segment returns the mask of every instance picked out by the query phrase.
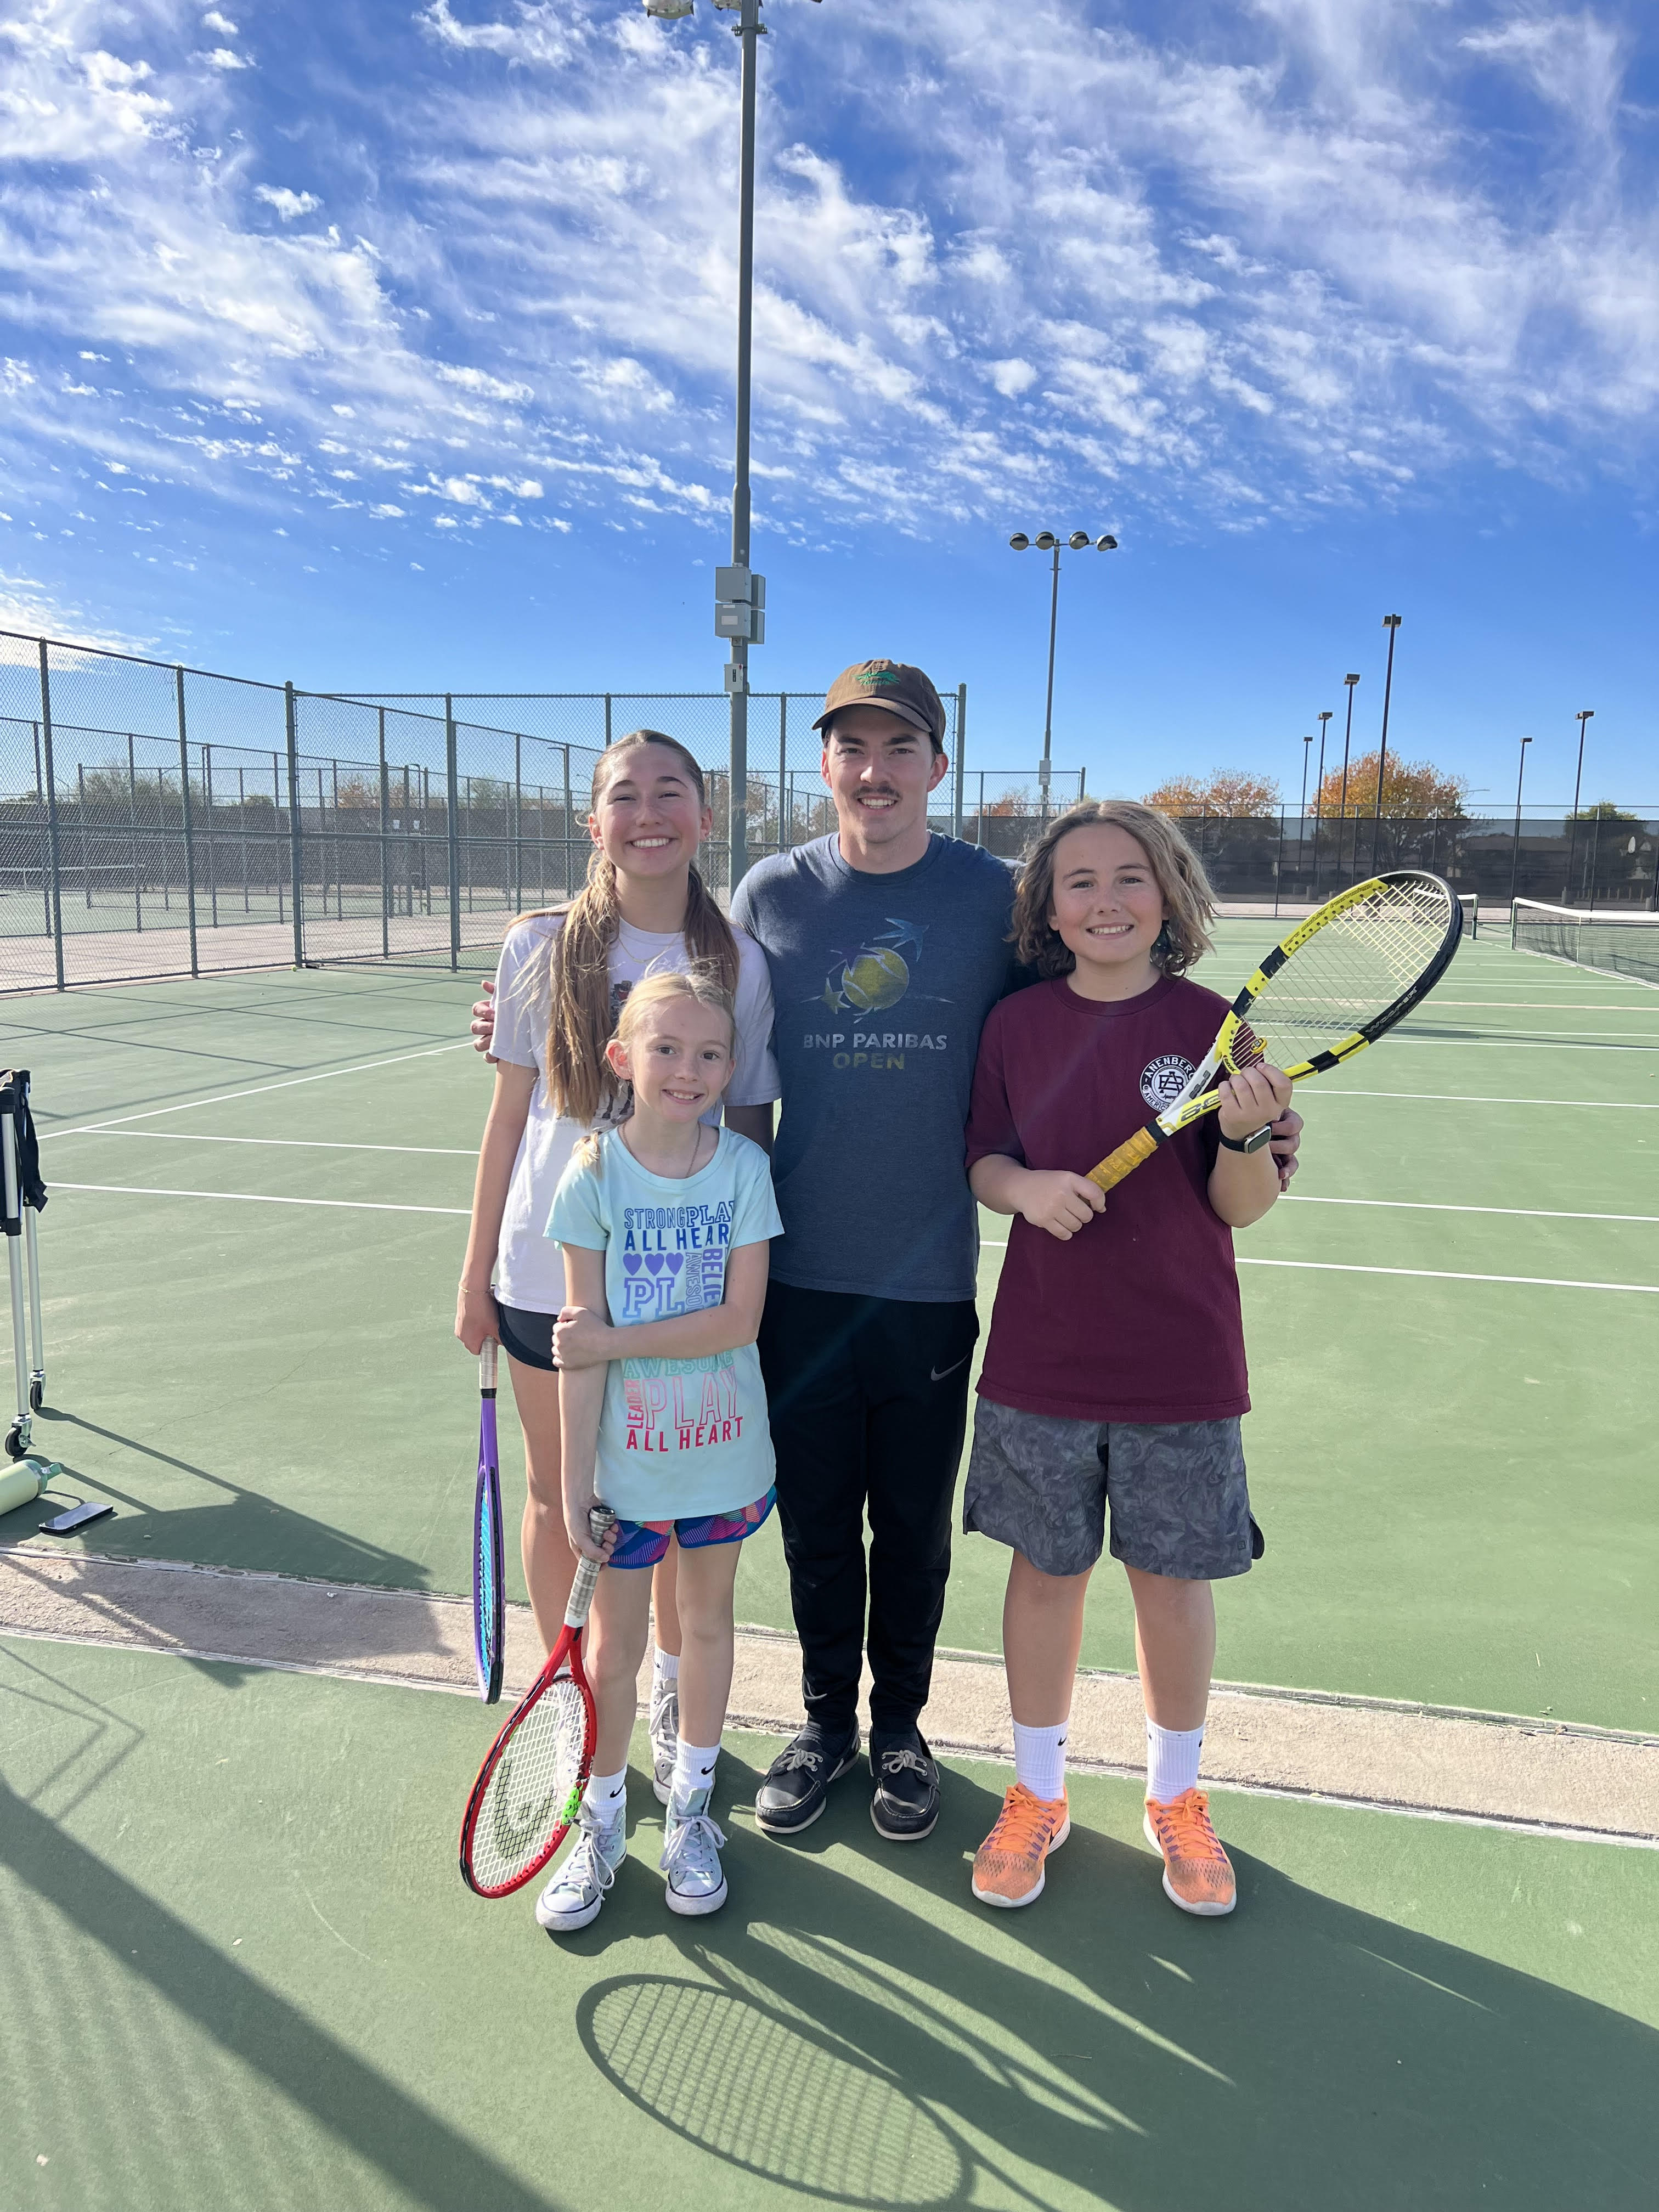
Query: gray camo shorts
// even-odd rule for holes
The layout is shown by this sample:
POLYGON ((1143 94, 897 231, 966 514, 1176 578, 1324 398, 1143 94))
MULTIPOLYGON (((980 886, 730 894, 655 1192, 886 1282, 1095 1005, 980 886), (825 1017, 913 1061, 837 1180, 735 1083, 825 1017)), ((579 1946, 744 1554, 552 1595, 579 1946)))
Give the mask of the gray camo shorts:
POLYGON ((976 1403, 974 1439, 964 1489, 963 1526, 1018 1550, 1039 1571, 1062 1577, 1091 1570, 1101 1556, 1109 1504, 1111 1556, 1144 1572, 1194 1580, 1223 1579, 1247 1572, 1265 1546, 1250 1511, 1238 1418, 1167 1424, 1103 1423, 1037 1414, 979 1397, 976 1403))

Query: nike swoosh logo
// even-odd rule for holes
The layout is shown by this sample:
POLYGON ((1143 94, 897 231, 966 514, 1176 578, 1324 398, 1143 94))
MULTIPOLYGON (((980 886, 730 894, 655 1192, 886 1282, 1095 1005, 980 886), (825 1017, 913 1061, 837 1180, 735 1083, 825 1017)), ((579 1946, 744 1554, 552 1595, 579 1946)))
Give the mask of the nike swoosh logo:
POLYGON ((959 1360, 943 1370, 934 1369, 930 1370, 930 1381, 936 1382, 954 1372, 971 1357, 970 1353, 963 1356, 959 1360))

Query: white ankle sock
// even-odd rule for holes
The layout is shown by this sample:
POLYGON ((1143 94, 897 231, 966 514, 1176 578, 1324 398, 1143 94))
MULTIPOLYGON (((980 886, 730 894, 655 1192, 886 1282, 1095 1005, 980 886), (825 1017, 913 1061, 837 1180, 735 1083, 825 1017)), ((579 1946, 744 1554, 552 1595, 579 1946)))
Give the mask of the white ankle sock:
POLYGON ((712 1787, 720 1747, 701 1747, 689 1744, 683 1736, 678 1741, 671 1795, 671 1808, 676 1805, 683 1806, 696 1794, 712 1787))
POLYGON ((626 1771, 625 1767, 614 1774, 603 1776, 592 1772, 584 1791, 583 1803, 600 1825, 608 1826, 626 1819, 626 1771))
POLYGON ((679 1656, 658 1648, 654 1650, 653 1666, 653 1682, 658 1686, 678 1680, 679 1668, 679 1656))
POLYGON ((1048 1803, 1058 1801, 1064 1794, 1065 1753, 1069 1722, 1048 1727, 1030 1727, 1013 1722, 1016 1780, 1035 1796, 1048 1803))
POLYGON ((1163 1729, 1148 1718, 1146 1724, 1148 1751, 1147 1797, 1160 1803, 1170 1803, 1197 1784, 1204 1732, 1203 1727, 1189 1731, 1176 1731, 1163 1729))

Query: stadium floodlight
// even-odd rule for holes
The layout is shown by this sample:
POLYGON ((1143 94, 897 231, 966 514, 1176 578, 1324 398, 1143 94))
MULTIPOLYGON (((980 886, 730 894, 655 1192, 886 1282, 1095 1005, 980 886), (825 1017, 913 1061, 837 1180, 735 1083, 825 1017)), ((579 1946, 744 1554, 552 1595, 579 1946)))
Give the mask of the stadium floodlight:
POLYGON ((1051 777, 1052 715, 1057 621, 1058 584, 1062 547, 1075 551, 1092 549, 1104 551, 1119 550, 1117 538, 1109 532, 1094 538, 1087 530, 1075 529, 1062 540, 1058 532, 1045 528, 1033 537, 1018 531, 1007 540, 1012 550, 1020 553, 1032 547, 1052 554, 1050 623, 1044 729, 1039 779, 1042 818, 1046 821, 1051 777))
POLYGON ((1373 873, 1378 866, 1382 811, 1384 781, 1387 763, 1392 678, 1396 637, 1403 618, 1397 613, 1385 615, 1381 620, 1389 635, 1374 815, 1371 865, 1373 873))
MULTIPOLYGON (((713 0, 716 10, 738 14, 739 21, 730 27, 741 44, 735 457, 729 574, 751 575, 750 418, 754 230, 758 40, 768 29, 761 20, 763 0, 713 0)), ((748 867, 748 657, 750 646, 763 641, 763 577, 752 575, 752 588, 716 604, 716 634, 730 641, 730 659, 722 672, 730 707, 728 881, 734 890, 748 867)), ((647 17, 672 21, 694 14, 694 0, 643 0, 647 17)))
MULTIPOLYGON (((1563 903, 1571 903, 1572 878, 1576 852, 1577 836, 1580 809, 1583 764, 1587 721, 1594 717, 1595 710, 1578 710, 1575 717, 1578 724, 1577 761, 1571 818, 1566 882, 1563 890, 1563 903)), ((1593 907, 1594 902, 1592 884, 1589 903, 1593 907)))

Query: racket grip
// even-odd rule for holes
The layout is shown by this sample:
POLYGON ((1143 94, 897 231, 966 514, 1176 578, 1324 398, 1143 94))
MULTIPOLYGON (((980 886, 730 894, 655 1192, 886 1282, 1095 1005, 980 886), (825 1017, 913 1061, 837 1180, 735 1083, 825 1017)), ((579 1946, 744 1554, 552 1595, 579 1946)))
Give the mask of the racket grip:
MULTIPOLYGON (((580 1628, 586 1621, 602 1570, 601 1563, 584 1558, 580 1559, 564 1620, 568 1627, 580 1628)), ((589 1529, 595 1543, 601 1543, 618 1517, 610 1508, 600 1504, 589 1510, 589 1529)))
POLYGON ((1144 1127, 1088 1173, 1088 1178, 1103 1192, 1109 1192, 1157 1150, 1162 1136, 1156 1125, 1144 1127))
POLYGON ((481 1394, 492 1395, 496 1391, 499 1347, 497 1340, 492 1337, 486 1339, 481 1349, 479 1366, 481 1394))

